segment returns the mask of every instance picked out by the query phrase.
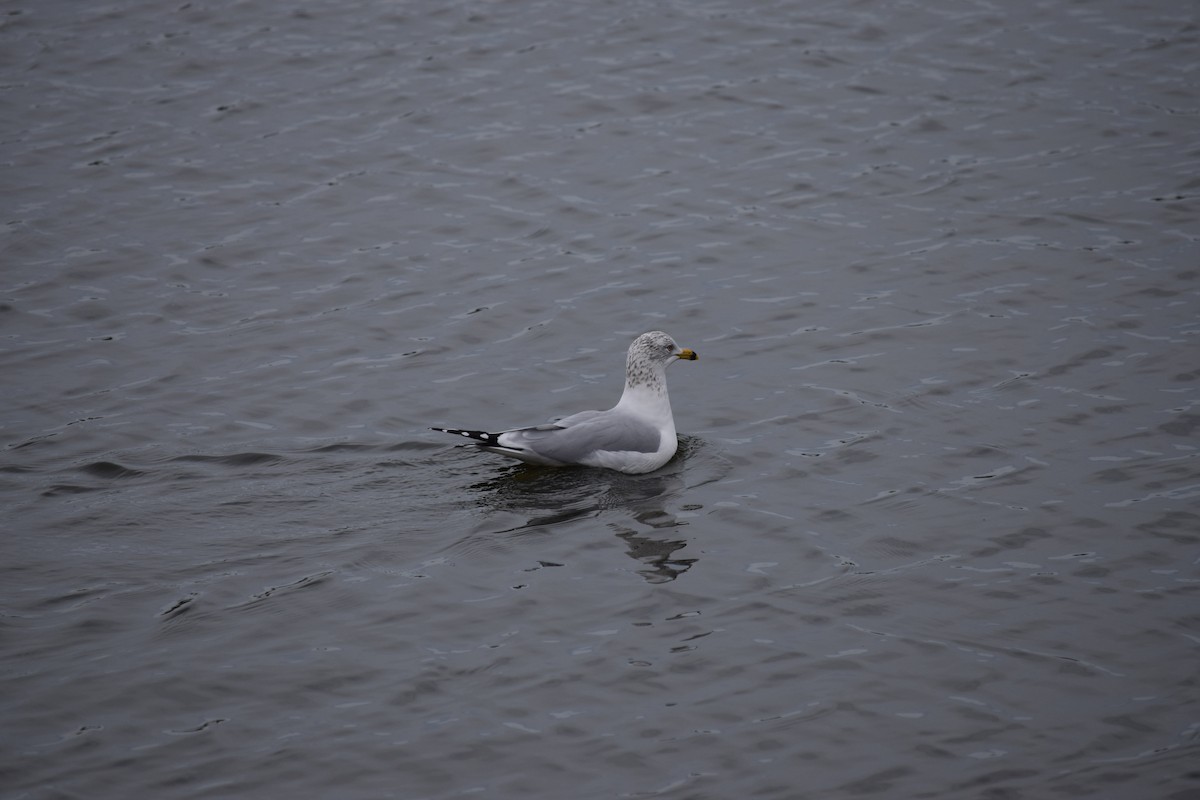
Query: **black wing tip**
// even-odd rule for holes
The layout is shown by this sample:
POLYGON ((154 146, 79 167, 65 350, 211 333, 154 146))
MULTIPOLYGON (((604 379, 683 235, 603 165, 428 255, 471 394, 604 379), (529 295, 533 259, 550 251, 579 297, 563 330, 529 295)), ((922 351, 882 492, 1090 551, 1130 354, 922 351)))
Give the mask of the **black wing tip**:
POLYGON ((460 436, 474 440, 487 445, 497 445, 499 434, 483 431, 472 431, 460 429, 451 429, 436 427, 430 427, 431 430, 460 436))

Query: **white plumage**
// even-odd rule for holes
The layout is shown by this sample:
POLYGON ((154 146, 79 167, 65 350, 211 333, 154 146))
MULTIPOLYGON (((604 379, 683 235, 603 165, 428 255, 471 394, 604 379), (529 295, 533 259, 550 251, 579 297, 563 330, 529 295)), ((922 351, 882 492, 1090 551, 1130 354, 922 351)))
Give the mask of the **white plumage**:
POLYGON ((547 424, 492 432, 473 430, 438 428, 434 430, 462 436, 481 449, 533 464, 552 466, 581 465, 608 468, 631 474, 647 473, 662 467, 674 456, 677 448, 676 432, 666 384, 665 369, 676 360, 695 360, 699 357, 690 349, 680 348, 670 336, 659 330, 640 335, 629 347, 624 391, 618 403, 607 411, 584 411, 547 424))

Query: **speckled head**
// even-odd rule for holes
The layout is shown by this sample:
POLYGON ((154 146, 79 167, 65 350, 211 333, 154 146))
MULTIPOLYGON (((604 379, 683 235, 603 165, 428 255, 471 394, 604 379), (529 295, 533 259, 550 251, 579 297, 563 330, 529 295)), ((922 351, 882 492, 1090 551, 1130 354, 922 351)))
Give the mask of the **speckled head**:
POLYGON ((630 346, 627 359, 627 387, 636 387, 642 385, 656 386, 662 383, 663 369, 676 360, 697 360, 698 356, 693 350, 679 347, 669 334, 659 331, 651 331, 641 335, 630 346))

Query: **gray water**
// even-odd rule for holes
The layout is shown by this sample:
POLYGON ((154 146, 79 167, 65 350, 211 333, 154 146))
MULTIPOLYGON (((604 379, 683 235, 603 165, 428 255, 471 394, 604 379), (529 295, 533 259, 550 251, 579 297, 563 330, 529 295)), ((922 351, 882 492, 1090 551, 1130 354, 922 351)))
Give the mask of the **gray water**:
POLYGON ((1194 4, 1170 2, 524 2, 40 2, 6 4, 0 23, 3 191, 0 627, 0 793, 6 798, 957 798, 1200 798, 1200 440, 1200 29, 1194 4), (658 328, 701 355, 669 372, 681 453, 653 475, 529 468, 459 446, 429 425, 508 428, 616 402, 628 342, 658 328))

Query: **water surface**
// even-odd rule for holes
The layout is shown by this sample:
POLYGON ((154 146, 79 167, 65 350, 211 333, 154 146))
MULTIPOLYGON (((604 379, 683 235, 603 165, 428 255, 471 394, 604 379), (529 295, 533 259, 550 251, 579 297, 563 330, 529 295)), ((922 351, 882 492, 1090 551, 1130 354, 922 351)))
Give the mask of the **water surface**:
POLYGON ((1200 148, 1195 14, 1185 4, 1093 3, 524 3, 80 4, 50 1, 10 6, 2 20, 4 232, 0 295, 3 368, 0 767, 5 798, 229 797, 916 798, 1192 797, 1199 793, 1197 403, 1200 148), (529 469, 459 447, 427 426, 509 427, 616 402, 629 341, 662 328, 701 356, 669 370, 681 455, 654 475, 529 469))

